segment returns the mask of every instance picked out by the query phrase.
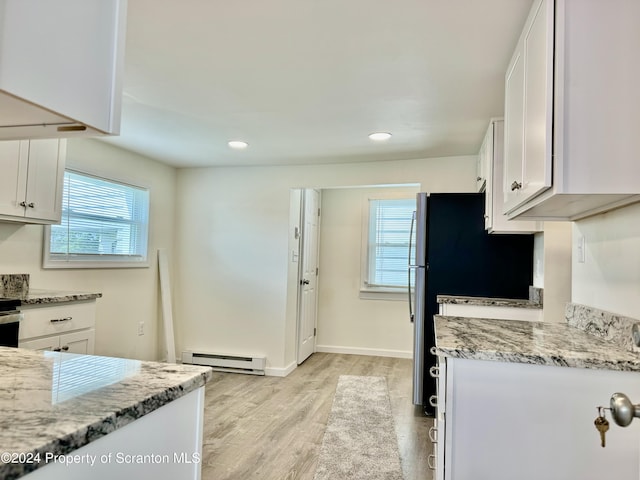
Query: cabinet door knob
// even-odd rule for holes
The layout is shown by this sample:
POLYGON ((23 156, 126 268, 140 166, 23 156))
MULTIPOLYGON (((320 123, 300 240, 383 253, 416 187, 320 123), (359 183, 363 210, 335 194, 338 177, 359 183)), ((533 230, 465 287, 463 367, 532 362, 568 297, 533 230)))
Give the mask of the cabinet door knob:
POLYGON ((511 184, 511 191, 513 191, 518 190, 522 188, 522 183, 515 181, 511 184))
POLYGON ((35 204, 32 202, 28 204, 28 207, 31 208, 35 208, 35 204))
POLYGON ((23 201, 19 203, 19 205, 26 208, 26 206, 27 206, 25 201, 23 201))
POLYGON ((60 349, 63 351, 68 351, 70 347, 67 345, 64 346, 60 349))
POLYGON ((61 349, 57 347, 52 350, 55 352, 60 352, 61 350, 61 349))
POLYGON ((482 179, 482 177, 478 176, 476 179, 477 181, 481 181, 482 179))

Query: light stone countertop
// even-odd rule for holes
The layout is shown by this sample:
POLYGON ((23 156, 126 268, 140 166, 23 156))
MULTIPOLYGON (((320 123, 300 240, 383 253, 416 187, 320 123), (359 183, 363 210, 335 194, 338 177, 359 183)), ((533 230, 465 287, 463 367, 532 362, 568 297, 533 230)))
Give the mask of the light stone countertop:
POLYGON ((102 297, 102 293, 80 292, 61 291, 29 288, 28 292, 19 296, 23 306, 24 305, 36 305, 62 303, 67 302, 76 301, 93 300, 102 297))
POLYGON ((607 340, 566 324, 509 320, 484 319, 457 317, 434 316, 437 354, 449 357, 517 363, 625 371, 640 371, 640 356, 607 340))
MULTIPOLYGON (((0 346, 0 451, 8 452, 40 453, 43 458, 47 454, 67 454, 130 423, 147 414, 205 385, 212 378, 212 370, 208 367, 170 364, 106 357, 55 352, 41 352, 0 346)), ((18 478, 46 463, 5 463, 0 459, 0 479, 18 478)))
POLYGON ((22 273, 24 274, 0 274, 0 297, 5 298, 21 300, 22 305, 36 305, 76 301, 91 300, 102 297, 101 293, 36 289, 30 288, 30 274, 22 273))
POLYGON ((465 296, 451 295, 437 295, 437 303, 442 304, 456 304, 463 305, 486 306, 493 306, 519 308, 540 309, 542 308, 542 304, 526 299, 514 299, 485 297, 465 296))

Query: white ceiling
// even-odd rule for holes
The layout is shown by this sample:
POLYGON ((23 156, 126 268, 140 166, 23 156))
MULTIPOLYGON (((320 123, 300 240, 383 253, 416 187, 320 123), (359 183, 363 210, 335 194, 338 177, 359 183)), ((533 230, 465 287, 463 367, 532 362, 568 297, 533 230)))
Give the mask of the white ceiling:
POLYGON ((491 116, 502 116, 505 70, 532 0, 128 0, 128 24, 121 136, 105 140, 178 167, 220 165, 262 165, 349 162, 476 154, 491 116), (373 143, 366 135, 375 131, 388 131, 394 135, 387 143, 373 143), (245 151, 230 150, 228 140, 243 139, 251 145, 245 151))

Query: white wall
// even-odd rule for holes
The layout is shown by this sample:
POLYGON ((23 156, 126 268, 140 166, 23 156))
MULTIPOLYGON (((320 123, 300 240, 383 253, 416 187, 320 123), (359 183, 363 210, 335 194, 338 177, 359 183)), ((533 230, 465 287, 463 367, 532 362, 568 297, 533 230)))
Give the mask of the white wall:
POLYGON ((101 292, 104 297, 97 300, 96 339, 96 354, 152 360, 158 358, 158 321, 159 317, 157 269, 154 254, 160 246, 172 252, 173 246, 175 181, 176 173, 174 169, 133 153, 125 151, 95 140, 83 139, 69 139, 67 151, 67 166, 91 173, 150 187, 150 223, 149 250, 153 260, 151 268, 129 269, 108 269, 42 270, 43 226, 0 224, 0 273, 29 273, 31 277, 31 287, 36 288, 101 292), (146 335, 137 336, 138 321, 145 321, 146 335))
POLYGON ((574 224, 573 232, 572 291, 572 301, 634 318, 640 319, 640 203, 621 209, 585 219, 574 224), (576 251, 580 236, 585 236, 585 263, 578 262, 576 251))
POLYGON ((544 232, 534 233, 533 261, 533 286, 540 288, 544 287, 544 232))
POLYGON ((472 191, 475 187, 475 156, 416 160, 304 166, 256 167, 232 167, 183 169, 178 172, 178 185, 176 257, 177 284, 176 307, 178 351, 185 347, 239 354, 265 354, 270 374, 281 374, 295 362, 295 312, 287 298, 289 263, 289 222, 290 190, 294 188, 419 183, 424 191, 472 191))
POLYGON ((544 278, 543 317, 544 321, 561 323, 565 322, 565 308, 567 303, 571 301, 571 258, 572 236, 572 222, 545 222, 544 227, 544 278))
POLYGON ((399 194, 414 196, 420 189, 416 187, 406 188, 368 188, 326 189, 322 191, 322 214, 320 248, 318 322, 317 347, 319 351, 380 355, 413 358, 413 327, 409 319, 408 301, 406 293, 398 300, 360 299, 363 216, 367 217, 368 211, 366 207, 368 198, 375 198, 380 195, 399 194))

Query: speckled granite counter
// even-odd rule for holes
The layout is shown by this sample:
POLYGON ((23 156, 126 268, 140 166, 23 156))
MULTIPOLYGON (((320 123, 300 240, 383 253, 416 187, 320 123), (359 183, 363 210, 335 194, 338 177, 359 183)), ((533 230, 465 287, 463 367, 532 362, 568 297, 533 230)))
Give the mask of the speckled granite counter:
POLYGON ((480 297, 445 295, 437 295, 437 303, 442 304, 471 305, 478 306, 493 306, 519 308, 523 308, 538 309, 542 308, 542 304, 538 302, 534 302, 527 299, 510 299, 502 298, 480 297))
POLYGON ((566 324, 551 323, 435 316, 436 352, 447 357, 507 362, 613 370, 640 371, 640 356, 611 342, 566 324))
POLYGON ((29 288, 29 291, 19 297, 23 305, 31 305, 48 304, 61 303, 75 301, 93 300, 102 297, 102 293, 78 292, 71 292, 37 289, 29 288))
POLYGON ((22 305, 34 305, 58 303, 92 300, 102 297, 101 293, 36 289, 30 287, 30 274, 0 274, 0 297, 21 300, 22 305))
MULTIPOLYGON (((212 370, 207 367, 169 364, 105 357, 49 352, 37 352, 28 350, 0 347, 0 450, 7 452, 39 453, 43 458, 47 453, 66 454, 86 445, 203 386, 212 377, 212 370)), ((17 478, 43 465, 43 463, 5 463, 4 456, 0 461, 0 479, 17 478)))

